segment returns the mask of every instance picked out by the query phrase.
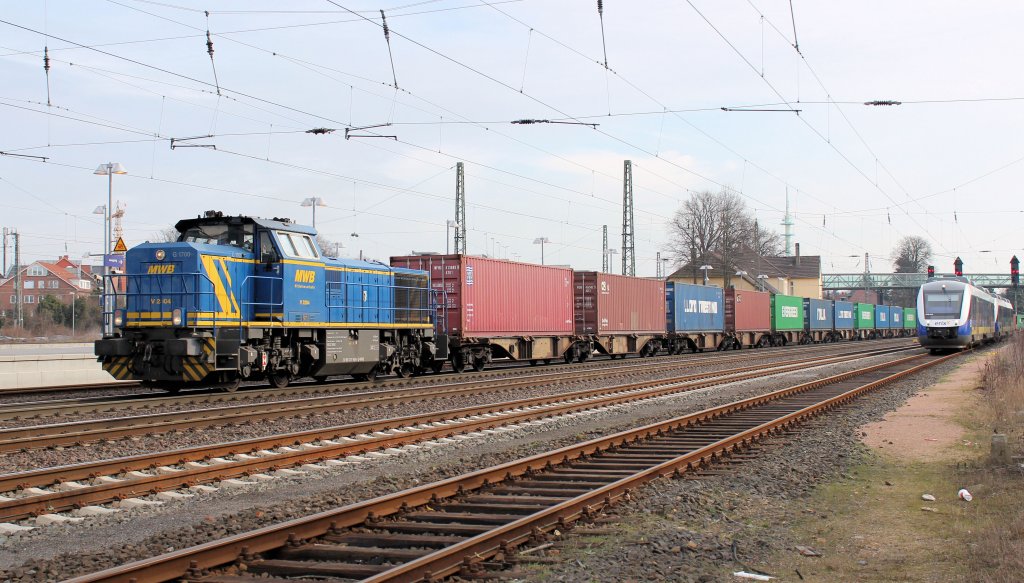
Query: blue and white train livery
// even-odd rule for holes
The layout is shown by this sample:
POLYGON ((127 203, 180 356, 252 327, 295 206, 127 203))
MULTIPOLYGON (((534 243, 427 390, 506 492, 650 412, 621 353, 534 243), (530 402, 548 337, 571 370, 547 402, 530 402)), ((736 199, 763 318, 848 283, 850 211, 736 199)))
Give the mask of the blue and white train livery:
POLYGON ((944 349, 959 349, 997 340, 1003 335, 1012 331, 1014 314, 1012 305, 1004 298, 990 293, 971 284, 967 278, 957 278, 934 279, 921 286, 917 300, 918 334, 919 343, 935 352, 944 349))

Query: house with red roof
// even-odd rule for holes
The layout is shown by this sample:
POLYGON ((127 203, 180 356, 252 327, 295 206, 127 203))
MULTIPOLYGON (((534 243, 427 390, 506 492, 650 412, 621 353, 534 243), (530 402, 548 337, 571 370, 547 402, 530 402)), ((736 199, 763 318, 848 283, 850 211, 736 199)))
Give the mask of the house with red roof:
MULTIPOLYGON (((70 304, 74 298, 89 298, 101 283, 97 276, 93 272, 93 267, 71 260, 65 254, 54 261, 38 261, 20 267, 20 279, 23 307, 26 314, 32 313, 39 302, 47 295, 52 295, 64 304, 70 304)), ((15 272, 12 268, 5 278, 0 276, 0 311, 7 313, 12 312, 17 302, 16 284, 18 280, 15 272)))

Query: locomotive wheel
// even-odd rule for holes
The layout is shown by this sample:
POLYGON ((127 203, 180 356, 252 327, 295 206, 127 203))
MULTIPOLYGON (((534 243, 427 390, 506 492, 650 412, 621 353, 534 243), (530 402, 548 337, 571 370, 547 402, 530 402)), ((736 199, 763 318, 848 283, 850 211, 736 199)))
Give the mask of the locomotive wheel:
POLYGON ((460 357, 453 357, 451 362, 453 371, 457 373, 462 373, 466 370, 466 365, 465 360, 460 357))
POLYGON ((437 374, 441 373, 444 367, 445 361, 433 361, 430 367, 433 373, 437 374))
POLYGON ((395 374, 400 378, 409 378, 415 374, 415 368, 412 364, 408 363, 404 363, 394 369, 395 374))
POLYGON ((220 387, 226 392, 232 393, 237 391, 239 389, 241 382, 241 378, 235 378, 220 387))
POLYGON ((290 381, 290 375, 286 372, 275 372, 267 375, 267 378, 271 386, 275 388, 286 388, 290 381))

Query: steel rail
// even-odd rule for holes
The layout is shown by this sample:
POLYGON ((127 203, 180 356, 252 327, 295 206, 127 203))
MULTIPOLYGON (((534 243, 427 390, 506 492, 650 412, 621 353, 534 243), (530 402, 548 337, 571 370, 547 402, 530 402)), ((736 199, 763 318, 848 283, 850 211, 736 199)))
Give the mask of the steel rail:
POLYGON ((162 581, 184 577, 194 580, 202 578, 205 570, 241 561, 252 563, 258 554, 299 544, 352 527, 372 527, 381 525, 380 519, 488 487, 583 460, 612 456, 646 440, 661 438, 689 428, 700 429, 703 425, 738 412, 749 415, 759 407, 772 404, 869 373, 882 372, 884 376, 788 412, 776 405, 776 417, 731 434, 679 456, 675 455, 614 481, 449 546, 373 576, 370 581, 436 580, 500 553, 511 552, 515 547, 556 527, 566 527, 630 494, 636 487, 651 480, 706 464, 765 435, 783 429, 813 414, 825 411, 869 390, 955 357, 934 358, 914 367, 911 362, 928 358, 922 355, 894 363, 879 364, 798 385, 763 395, 591 440, 377 498, 231 536, 71 579, 71 583, 162 581), (885 375, 885 368, 900 369, 901 365, 912 365, 885 375))
POLYGON ((465 408, 248 440, 36 470, 0 476, 0 493, 13 492, 13 499, 0 500, 0 521, 16 520, 39 514, 57 512, 224 479, 313 463, 446 437, 595 409, 719 385, 786 373, 836 362, 834 357, 782 367, 757 367, 754 373, 747 367, 712 375, 653 381, 465 408), (148 470, 156 472, 145 476, 123 477, 89 485, 78 482, 102 476, 119 476, 148 470), (68 483, 75 482, 72 486, 57 491, 19 495, 19 491, 68 483), (176 470, 168 466, 218 459, 215 464, 176 470), (289 447, 301 444, 301 449, 270 454, 252 455, 279 447, 289 447), (219 458, 244 454, 241 459, 223 460, 219 458))
MULTIPOLYGON (((142 434, 158 434, 176 430, 309 415, 336 412, 340 409, 358 409, 426 401, 442 397, 478 395, 535 386, 535 378, 502 380, 498 386, 484 380, 452 385, 427 393, 418 387, 241 405, 193 410, 90 420, 0 429, 0 453, 57 446, 65 446, 142 434)), ((885 353, 909 348, 889 347, 842 354, 834 358, 866 353, 885 353)), ((585 379, 558 374, 551 382, 574 382, 585 379)), ((809 359, 798 359, 771 364, 776 366, 807 361, 809 359)), ((604 371, 592 371, 588 376, 608 376, 604 371)), ((646 373, 650 368, 630 372, 646 373)), ((759 363, 751 368, 767 366, 759 363)))
MULTIPOLYGON (((632 359, 628 362, 601 360, 558 366, 556 370, 536 368, 524 365, 457 375, 427 376, 385 379, 375 383, 337 382, 322 384, 304 382, 281 389, 244 388, 240 392, 228 393, 220 390, 183 392, 177 395, 149 392, 124 395, 112 395, 4 403, 0 403, 0 420, 12 420, 119 410, 153 409, 164 405, 230 403, 268 397, 315 395, 326 393, 354 392, 372 387, 382 389, 417 386, 430 387, 468 382, 485 382, 499 378, 527 377, 534 379, 562 376, 578 371, 627 372, 638 368, 690 366, 746 359, 748 356, 721 356, 715 351, 668 359, 664 357, 652 362, 648 359, 632 359)), ((795 348, 818 351, 832 349, 838 352, 849 346, 804 345, 795 348)), ((768 358, 778 356, 778 352, 773 351, 763 354, 768 358)))

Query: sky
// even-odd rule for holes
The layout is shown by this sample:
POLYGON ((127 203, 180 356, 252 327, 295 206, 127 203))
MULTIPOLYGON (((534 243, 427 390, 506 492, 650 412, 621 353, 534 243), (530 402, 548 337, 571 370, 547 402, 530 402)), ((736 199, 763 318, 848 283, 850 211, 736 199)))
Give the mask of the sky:
POLYGON ((621 249, 623 160, 633 161, 637 275, 654 276, 658 251, 668 257, 671 217, 692 192, 728 189, 739 192, 762 226, 780 230, 788 198, 802 255, 822 255, 825 273, 861 272, 868 252, 872 272, 892 271, 892 249, 902 235, 921 235, 932 243, 939 272, 951 272, 954 256, 964 259, 966 273, 1006 272, 1011 255, 1020 254, 1018 225, 1024 209, 1017 190, 1024 177, 1024 79, 1018 73, 1024 5, 1005 2, 810 2, 778 0, 603 2, 568 0, 395 0, 383 3, 352 1, 39 0, 0 3, 0 225, 20 232, 24 262, 67 254, 76 259, 103 252, 103 219, 92 211, 107 200, 108 178, 92 174, 99 163, 119 162, 129 171, 113 178, 113 198, 124 204, 124 237, 129 246, 153 239, 178 220, 213 210, 311 223, 306 197, 321 197, 316 226, 324 236, 343 245, 341 255, 380 258, 417 251, 444 251, 455 209, 455 164, 466 164, 468 252, 540 262, 539 237, 547 237, 546 263, 601 268, 602 225, 608 225, 610 248, 621 249), (512 124, 524 118, 568 123, 512 124), (865 106, 875 100, 898 100, 901 105, 865 106))

